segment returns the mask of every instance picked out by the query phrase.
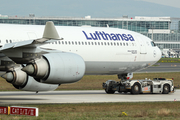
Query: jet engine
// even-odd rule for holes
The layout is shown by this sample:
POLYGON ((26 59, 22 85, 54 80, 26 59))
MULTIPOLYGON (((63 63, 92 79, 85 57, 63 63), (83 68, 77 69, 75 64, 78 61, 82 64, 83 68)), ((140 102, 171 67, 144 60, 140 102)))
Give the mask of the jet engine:
POLYGON ((56 84, 71 83, 79 81, 84 75, 85 71, 85 65, 84 61, 82 57, 76 54, 64 52, 59 53, 59 52, 57 53, 53 53, 45 54, 39 59, 35 60, 22 69, 24 71, 29 75, 34 77, 37 81, 40 81, 44 83, 56 84))
POLYGON ((59 85, 60 84, 48 84, 37 82, 36 79, 35 81, 33 77, 29 76, 23 71, 21 69, 23 68, 19 67, 21 68, 15 68, 13 71, 9 71, 5 74, 1 76, 6 79, 7 82, 12 83, 15 88, 18 89, 26 91, 51 91, 56 89, 59 85))
POLYGON ((22 86, 13 85, 14 87, 20 90, 27 91, 36 91, 34 92, 41 91, 52 91, 56 89, 59 85, 60 84, 49 84, 37 82, 33 77, 29 76, 28 77, 28 78, 25 84, 22 86))

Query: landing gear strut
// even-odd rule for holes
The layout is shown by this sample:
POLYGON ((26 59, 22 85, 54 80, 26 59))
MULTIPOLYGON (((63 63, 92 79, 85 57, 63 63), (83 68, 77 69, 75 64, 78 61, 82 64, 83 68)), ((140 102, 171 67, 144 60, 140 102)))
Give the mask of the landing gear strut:
POLYGON ((127 80, 127 74, 118 74, 117 77, 118 75, 118 79, 125 80, 127 80))

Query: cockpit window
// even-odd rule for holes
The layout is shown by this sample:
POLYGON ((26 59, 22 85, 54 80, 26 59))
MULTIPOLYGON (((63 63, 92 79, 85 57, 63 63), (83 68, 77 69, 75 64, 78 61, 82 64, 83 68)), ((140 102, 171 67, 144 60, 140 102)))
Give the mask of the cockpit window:
POLYGON ((151 44, 153 47, 157 45, 152 41, 151 44))

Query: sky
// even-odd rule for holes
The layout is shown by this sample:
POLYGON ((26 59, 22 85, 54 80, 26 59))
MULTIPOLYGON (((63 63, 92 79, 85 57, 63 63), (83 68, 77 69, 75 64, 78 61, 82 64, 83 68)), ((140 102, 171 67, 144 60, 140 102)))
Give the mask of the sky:
POLYGON ((130 17, 139 16, 160 17, 176 17, 180 18, 180 0, 12 0, 0 0, 0 13, 1 15, 18 16, 29 16, 29 14, 35 14, 35 16, 40 17, 84 17, 88 15, 92 16, 92 18, 119 18, 123 16, 123 15, 127 15, 130 17))
POLYGON ((180 0, 138 0, 140 1, 144 1, 158 4, 163 5, 169 6, 173 7, 180 8, 180 0))

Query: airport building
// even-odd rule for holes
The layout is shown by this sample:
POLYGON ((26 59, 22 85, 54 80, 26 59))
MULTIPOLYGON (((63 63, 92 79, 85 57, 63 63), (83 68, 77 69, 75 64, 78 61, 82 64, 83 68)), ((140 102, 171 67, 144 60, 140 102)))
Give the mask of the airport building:
POLYGON ((142 34, 147 36, 153 40, 160 49, 165 50, 163 51, 165 55, 166 56, 171 56, 171 54, 176 56, 179 54, 180 48, 180 18, 162 17, 140 17, 136 16, 135 18, 129 18, 128 16, 124 16, 119 18, 91 18, 91 16, 86 16, 82 18, 62 17, 35 17, 35 15, 34 14, 30 14, 30 15, 26 17, 18 16, 14 16, 0 15, 0 23, 19 24, 24 24, 41 25, 45 25, 47 21, 53 21, 55 25, 62 26, 83 26, 104 27, 109 27, 126 29, 141 33, 142 34))

